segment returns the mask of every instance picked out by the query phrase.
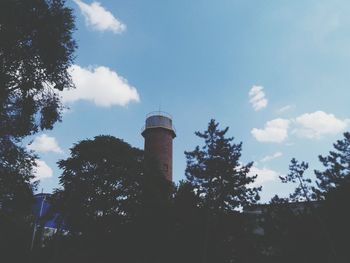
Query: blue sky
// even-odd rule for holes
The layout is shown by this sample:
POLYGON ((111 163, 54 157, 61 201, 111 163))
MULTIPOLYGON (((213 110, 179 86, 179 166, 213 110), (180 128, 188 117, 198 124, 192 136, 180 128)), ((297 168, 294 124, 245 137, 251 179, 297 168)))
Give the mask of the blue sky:
POLYGON ((229 135, 235 137, 236 142, 243 141, 243 151, 242 162, 256 161, 253 171, 258 173, 259 183, 263 185, 263 201, 268 200, 275 193, 286 195, 290 189, 279 182, 278 176, 287 173, 289 161, 292 157, 309 162, 311 167, 308 175, 313 176, 312 169, 321 168, 316 155, 328 153, 334 141, 341 138, 343 132, 350 129, 349 90, 350 46, 350 3, 346 1, 234 1, 230 0, 210 1, 199 0, 155 1, 106 1, 74 0, 66 3, 74 9, 77 29, 74 36, 78 44, 75 64, 70 70, 77 89, 61 94, 64 103, 71 108, 64 113, 63 121, 55 125, 54 129, 35 135, 29 148, 36 150, 41 159, 38 177, 42 179, 40 185, 47 193, 57 186, 60 172, 55 162, 68 156, 70 148, 78 141, 101 134, 109 134, 123 139, 135 147, 143 148, 143 138, 140 133, 147 113, 160 108, 172 114, 178 137, 174 141, 174 182, 184 179, 185 160, 184 151, 193 149, 196 145, 201 143, 193 133, 198 130, 203 131, 212 117, 223 127, 230 126, 229 135))

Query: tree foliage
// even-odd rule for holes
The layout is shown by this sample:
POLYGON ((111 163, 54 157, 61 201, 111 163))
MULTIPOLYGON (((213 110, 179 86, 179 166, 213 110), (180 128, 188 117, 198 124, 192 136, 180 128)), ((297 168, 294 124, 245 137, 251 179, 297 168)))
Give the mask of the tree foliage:
POLYGON ((0 162, 1 191, 11 196, 22 196, 31 192, 33 187, 30 183, 33 176, 34 155, 15 144, 24 136, 35 133, 39 129, 50 129, 55 122, 60 119, 61 104, 55 90, 71 87, 71 80, 67 72, 67 68, 71 65, 76 44, 72 38, 72 32, 74 28, 72 10, 64 6, 64 0, 28 0, 24 1, 16 0, 5 0, 0 2, 0 132, 0 162))
POLYGON ((74 20, 71 9, 64 6, 65 0, 1 0, 0 5, 0 159, 0 237, 2 252, 2 259, 6 258, 4 252, 11 256, 11 260, 15 261, 18 255, 29 249, 31 215, 31 209, 33 202, 33 192, 37 185, 34 179, 35 155, 18 144, 26 136, 36 133, 40 129, 51 129, 54 123, 60 120, 62 105, 56 92, 73 86, 67 70, 73 61, 73 55, 76 45, 72 37, 72 33, 74 29, 74 20))
MULTIPOLYGON (((292 183, 297 185, 293 193, 289 197, 289 202, 295 202, 310 201, 315 199, 314 188, 311 184, 311 179, 306 177, 305 176, 305 172, 309 167, 308 163, 304 162, 299 162, 293 157, 289 166, 289 173, 285 176, 280 176, 282 183, 292 183)), ((276 202, 277 199, 273 199, 272 202, 276 202)))
POLYGON ((218 129, 219 124, 212 119, 209 123, 207 130, 202 133, 198 132, 195 133, 198 137, 204 139, 204 146, 201 147, 197 146, 194 151, 189 152, 185 152, 187 160, 187 165, 185 173, 187 179, 191 182, 199 196, 205 196, 206 205, 215 210, 228 211, 232 211, 237 208, 246 206, 259 200, 259 195, 258 193, 261 188, 251 187, 248 185, 254 182, 256 176, 250 177, 248 173, 253 164, 252 162, 244 166, 240 161, 242 147, 242 143, 237 144, 233 143, 233 138, 226 138, 225 136, 228 130, 228 127, 222 130, 218 129))
POLYGON ((349 180, 350 176, 350 133, 346 132, 343 139, 339 140, 335 143, 333 145, 335 149, 329 152, 329 155, 325 156, 320 155, 319 158, 320 161, 325 168, 323 171, 315 170, 315 173, 318 180, 317 185, 319 189, 318 192, 319 196, 324 197, 324 195, 332 189, 338 187, 345 181, 349 180))
POLYGON ((64 0, 2 0, 0 4, 0 124, 1 128, 0 137, 8 136, 19 138, 34 133, 40 129, 51 129, 56 121, 60 119, 60 111, 62 107, 56 91, 72 87, 71 79, 67 71, 73 60, 73 53, 76 47, 75 41, 71 38, 74 27, 74 20, 71 9, 64 6, 64 0))
MULTIPOLYGON (((52 200, 54 212, 60 212, 59 223, 69 230, 69 242, 73 242, 73 246, 77 246, 74 255, 78 257, 76 261, 93 262, 99 261, 108 262, 113 262, 117 259, 123 262, 163 262, 169 253, 171 238, 170 232, 174 223, 171 216, 171 203, 173 195, 173 188, 171 184, 157 168, 157 164, 144 166, 144 152, 131 146, 125 142, 112 136, 100 135, 91 140, 87 139, 79 142, 71 148, 71 155, 67 159, 59 161, 59 166, 63 171, 60 180, 61 189, 56 190, 52 200), (117 249, 119 255, 115 255, 117 249), (134 254, 133 250, 139 252, 134 254)), ((67 256, 68 251, 60 250, 61 256, 67 256)), ((73 257, 68 256, 67 260, 73 257)))
MULTIPOLYGON (((71 149, 71 156, 65 160, 58 161, 59 167, 64 171, 60 177, 60 184, 63 188, 59 190, 55 193, 59 208, 65 221, 69 226, 71 231, 82 232, 87 231, 94 228, 98 225, 102 226, 109 226, 108 221, 128 220, 135 211, 135 206, 137 202, 140 178, 142 176, 143 152, 118 139, 111 136, 97 136, 92 140, 83 140, 76 144, 71 149)), ((100 231, 108 231, 111 229, 100 229, 100 231)))
MULTIPOLYGON (((50 261, 65 262, 157 262, 191 262, 195 263, 214 262, 321 262, 347 262, 349 256, 347 239, 349 235, 348 221, 349 183, 344 180, 339 187, 329 190, 322 201, 314 201, 311 180, 305 175, 309 164, 292 159, 287 176, 281 176, 282 182, 297 185, 295 192, 286 198, 273 197, 270 204, 258 204, 245 207, 255 201, 250 192, 247 199, 242 191, 249 190, 249 184, 244 184, 247 180, 249 169, 240 163, 241 144, 235 145, 230 138, 226 138, 227 129, 220 130, 217 123, 211 120, 207 132, 199 133, 205 141, 204 146, 188 153, 187 180, 182 181, 175 190, 157 168, 158 164, 144 165, 143 152, 112 136, 98 136, 91 140, 85 140, 78 143, 71 149, 71 156, 59 162, 63 172, 60 180, 63 188, 56 192, 54 204, 64 217, 64 225, 71 231, 66 235, 58 235, 41 250, 47 253, 47 258, 41 256, 44 262, 50 261), (241 191, 230 192, 219 184, 220 180, 226 180, 241 191), (224 207, 226 201, 235 194, 239 194, 234 205, 224 207), (240 206, 247 208, 241 212, 234 210, 240 206), (221 195, 229 193, 224 200, 221 195)), ((255 177, 250 177, 249 183, 253 181, 255 177)), ((253 191, 258 196, 258 188, 253 191)))
POLYGON ((12 141, 5 138, 0 138, 0 245, 1 256, 3 260, 10 258, 14 262, 24 260, 26 253, 29 249, 31 229, 30 224, 33 218, 30 215, 32 206, 34 201, 33 196, 33 192, 36 187, 36 182, 34 182, 33 169, 35 165, 35 157, 20 146, 14 145, 12 141))
POLYGON ((189 192, 189 185, 183 185, 182 188, 192 202, 194 201, 193 192, 198 199, 197 209, 200 208, 201 212, 201 219, 196 218, 197 224, 201 225, 202 233, 196 244, 201 246, 198 262, 228 262, 248 260, 249 256, 253 256, 254 253, 248 254, 246 252, 252 249, 252 245, 247 237, 249 236, 247 222, 237 210, 255 203, 259 200, 259 192, 262 187, 254 187, 249 184, 254 182, 257 176, 250 176, 249 171, 253 164, 252 162, 244 166, 240 161, 242 147, 242 143, 237 144, 233 143, 234 138, 226 138, 228 127, 222 130, 218 128, 219 124, 212 119, 209 123, 206 131, 194 133, 200 138, 205 140, 203 147, 197 146, 194 151, 189 152, 185 152, 187 160, 187 166, 185 172, 186 177, 192 188, 189 192))
POLYGON ((33 168, 35 165, 35 157, 27 152, 21 147, 15 146, 11 141, 4 139, 0 139, 0 150, 2 154, 0 154, 0 208, 4 209, 4 212, 12 214, 23 215, 30 213, 30 209, 32 202, 32 193, 36 186, 36 183, 33 183, 34 177, 33 172, 33 168))

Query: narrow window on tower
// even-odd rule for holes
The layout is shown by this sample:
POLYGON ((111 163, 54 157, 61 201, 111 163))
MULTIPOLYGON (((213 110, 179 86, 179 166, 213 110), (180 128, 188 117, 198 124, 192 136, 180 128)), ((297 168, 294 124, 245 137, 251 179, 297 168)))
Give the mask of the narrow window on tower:
POLYGON ((163 171, 167 172, 168 170, 168 164, 163 164, 163 171))

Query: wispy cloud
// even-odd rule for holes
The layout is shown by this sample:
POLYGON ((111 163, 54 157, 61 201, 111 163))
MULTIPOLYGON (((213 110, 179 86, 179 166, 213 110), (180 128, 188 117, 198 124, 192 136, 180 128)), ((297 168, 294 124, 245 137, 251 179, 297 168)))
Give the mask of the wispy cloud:
POLYGON ((284 106, 278 109, 277 112, 277 113, 281 114, 286 112, 294 108, 295 107, 291 105, 288 105, 284 106))
POLYGON ((98 106, 107 107, 115 105, 124 106, 131 102, 139 102, 140 100, 139 95, 136 89, 128 83, 126 79, 119 75, 114 71, 107 67, 102 66, 96 67, 83 68, 77 65, 73 65, 69 70, 76 88, 75 89, 65 90, 61 92, 62 98, 64 103, 71 103, 80 100, 84 100, 91 101, 98 106))
POLYGON ((277 152, 271 155, 268 155, 264 157, 259 161, 263 162, 267 162, 283 156, 284 155, 280 152, 277 152))
POLYGON ((265 94, 263 90, 264 88, 261 86, 259 86, 253 85, 249 92, 250 103, 251 103, 255 111, 258 111, 266 107, 268 103, 268 101, 265 96, 265 94))
POLYGON ((111 31, 114 33, 123 33, 126 29, 126 25, 119 21, 111 12, 107 10, 98 2, 92 2, 91 4, 87 4, 80 0, 73 0, 79 7, 85 19, 86 24, 95 30, 102 31, 111 31))

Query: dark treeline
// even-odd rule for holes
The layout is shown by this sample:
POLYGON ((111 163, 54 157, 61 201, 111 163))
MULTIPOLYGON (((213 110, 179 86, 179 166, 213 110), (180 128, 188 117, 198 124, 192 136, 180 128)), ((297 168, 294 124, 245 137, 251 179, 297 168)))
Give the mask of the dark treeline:
POLYGON ((39 262, 311 262, 346 262, 349 256, 348 239, 350 232, 348 206, 350 194, 349 166, 350 134, 345 132, 344 139, 336 142, 329 156, 319 156, 325 167, 324 171, 315 171, 318 177, 317 184, 311 184, 304 174, 308 166, 306 162, 291 161, 290 173, 281 179, 282 183, 297 183, 295 190, 288 198, 274 197, 269 204, 258 205, 260 188, 249 187, 256 177, 247 176, 252 163, 243 166, 240 161, 241 145, 233 143, 233 139, 225 137, 228 128, 221 130, 213 119, 204 133, 196 133, 205 140, 203 146, 186 153, 187 162, 186 179, 177 185, 170 183, 157 168, 157 164, 145 166, 143 152, 112 136, 98 136, 93 139, 81 141, 72 147, 70 157, 58 163, 63 172, 60 178, 60 188, 54 192, 51 199, 51 212, 39 220, 37 234, 33 250, 29 250, 30 231, 20 233, 28 244, 20 249, 16 243, 18 236, 13 236, 13 230, 19 231, 16 225, 7 225, 7 235, 14 241, 9 249, 17 252, 16 256, 39 262), (56 219, 58 231, 49 237, 41 234, 40 223, 57 214, 56 219))
POLYGON ((176 186, 169 182, 159 170, 156 162, 150 165, 151 160, 144 160, 143 152, 112 136, 98 136, 91 140, 85 140, 78 143, 71 149, 71 155, 68 159, 59 161, 59 165, 63 172, 60 178, 61 188, 55 191, 51 199, 53 215, 58 212, 57 223, 61 228, 55 235, 43 241, 38 239, 37 247, 32 254, 36 261, 81 262, 228 262, 235 258, 242 260, 252 258, 253 243, 249 233, 247 222, 237 209, 254 203, 259 199, 258 188, 247 188, 248 184, 254 181, 255 177, 247 177, 252 163, 245 166, 240 164, 241 144, 232 143, 233 138, 225 138, 226 130, 220 130, 213 119, 209 124, 207 132, 196 134, 205 140, 204 146, 186 154, 187 159, 186 180, 176 186))
POLYGON ((21 141, 27 136, 32 135, 41 130, 52 129, 55 122, 60 121, 63 107, 57 94, 58 91, 72 87, 72 82, 67 70, 73 61, 76 44, 72 37, 75 26, 72 10, 64 6, 64 0, 0 0, 0 7, 0 256, 0 262, 15 262, 19 259, 26 259, 28 255, 27 251, 29 247, 34 218, 31 214, 31 209, 34 201, 33 194, 37 187, 33 172, 36 165, 37 155, 23 147, 21 141))
POLYGON ((50 199, 51 211, 42 218, 35 218, 32 211, 37 184, 33 173, 38 156, 20 145, 24 138, 46 129, 52 129, 54 124, 61 119, 63 107, 56 92, 73 87, 67 68, 72 65, 76 46, 72 34, 75 28, 72 10, 66 7, 64 0, 1 0, 0 7, 0 262, 152 262, 202 262, 348 262, 350 257, 349 226, 350 176, 350 133, 345 133, 343 138, 334 144, 334 149, 326 156, 319 157, 324 169, 315 171, 316 181, 306 176, 307 163, 292 159, 289 174, 280 178, 282 183, 296 185, 295 190, 287 198, 275 196, 269 204, 258 205, 260 187, 253 187, 256 176, 248 176, 252 163, 244 164, 240 161, 242 145, 227 136, 228 128, 221 130, 217 122, 211 120, 206 131, 195 133, 204 142, 192 151, 185 152, 187 163, 185 180, 176 185, 166 180, 154 161, 144 159, 144 153, 120 139, 109 136, 100 136, 78 142, 71 148, 69 158, 57 162, 61 169, 60 184, 50 199), (57 230, 53 235, 45 236, 43 225, 49 218, 55 218, 57 230), (34 225, 38 228, 36 238, 32 241, 34 225))

